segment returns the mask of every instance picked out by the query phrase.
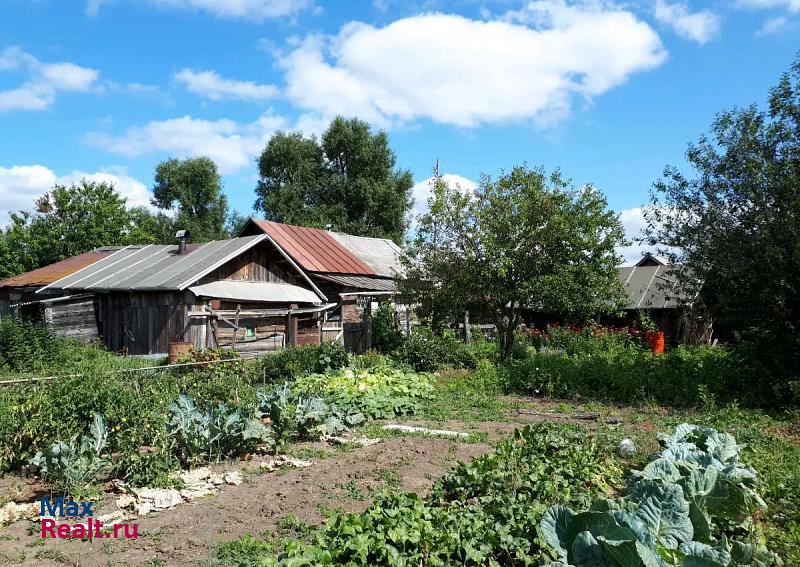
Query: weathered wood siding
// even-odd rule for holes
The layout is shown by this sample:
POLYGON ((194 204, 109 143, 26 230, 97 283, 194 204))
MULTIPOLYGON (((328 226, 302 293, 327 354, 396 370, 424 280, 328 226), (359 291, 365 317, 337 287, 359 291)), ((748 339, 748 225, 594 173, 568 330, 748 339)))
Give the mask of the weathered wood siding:
POLYGON ((109 350, 134 354, 163 354, 168 352, 169 342, 194 342, 189 327, 191 320, 186 315, 187 311, 193 307, 194 299, 190 297, 191 303, 187 303, 186 298, 189 293, 177 292, 113 292, 98 295, 98 324, 100 335, 109 350))
POLYGON ((86 297, 78 299, 55 302, 44 306, 44 319, 54 330, 57 335, 65 337, 90 341, 99 339, 95 302, 95 297, 86 297))
POLYGON ((222 280, 286 283, 308 287, 307 283, 292 267, 279 252, 269 247, 266 243, 262 244, 241 254, 202 279, 200 283, 222 280))

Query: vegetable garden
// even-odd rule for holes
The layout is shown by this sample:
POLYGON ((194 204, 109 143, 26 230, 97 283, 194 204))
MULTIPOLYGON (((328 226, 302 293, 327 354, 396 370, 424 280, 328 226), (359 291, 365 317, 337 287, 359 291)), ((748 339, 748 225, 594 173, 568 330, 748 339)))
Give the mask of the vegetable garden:
MULTIPOLYGON (((213 532, 192 559, 210 565, 385 565, 698 566, 791 565, 800 561, 800 454, 795 413, 742 408, 734 401, 739 375, 725 375, 722 370, 738 355, 728 350, 677 349, 656 360, 628 336, 555 330, 545 344, 523 346, 509 364, 497 364, 495 344, 481 340, 471 345, 421 332, 384 355, 372 352, 355 358, 333 344, 288 350, 251 362, 223 350, 194 354, 181 362, 214 364, 143 370, 144 363, 57 339, 40 329, 24 329, 0 320, 0 332, 10 339, 0 346, 0 365, 11 378, 59 374, 51 380, 18 383, 0 388, 0 466, 4 491, 18 480, 61 494, 111 503, 107 482, 115 478, 131 487, 180 487, 179 471, 204 466, 242 467, 246 483, 229 490, 247 500, 250 490, 282 499, 288 485, 296 492, 311 491, 311 477, 325 487, 316 504, 278 505, 279 518, 239 516, 252 527, 215 526, 233 530, 228 537, 213 532), (411 444, 381 425, 396 422, 467 431, 469 438, 446 440, 418 437, 411 444), (313 460, 319 472, 283 471, 270 478, 247 464, 277 454, 313 460), (338 436, 383 438, 381 445, 362 449, 353 443, 333 447, 320 440, 338 436), (41 346, 22 352, 13 334, 35 331, 41 346), (619 456, 619 442, 630 436, 638 448, 632 457, 619 456), (634 388, 634 360, 648 370, 634 388), (367 480, 351 471, 375 462, 367 480), (662 383, 669 372, 680 378, 675 385, 662 383), (609 405, 603 401, 627 401, 625 406, 609 405), (678 393, 692 383, 691 393, 678 393)), ((32 552, 17 524, 0 529, 0 557, 35 563, 68 549, 77 555, 99 552, 86 541, 32 552)), ((133 547, 88 564, 172 563, 160 535, 147 535, 138 543, 149 553, 131 558, 133 547)), ((0 496, 0 507, 13 498, 10 490, 0 496)), ((201 499, 191 506, 213 506, 201 499)))

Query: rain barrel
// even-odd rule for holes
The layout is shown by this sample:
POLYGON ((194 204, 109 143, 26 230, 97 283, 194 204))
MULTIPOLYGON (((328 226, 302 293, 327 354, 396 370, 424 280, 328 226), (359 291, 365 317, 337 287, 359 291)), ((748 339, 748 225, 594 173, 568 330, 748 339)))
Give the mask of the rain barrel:
POLYGON ((189 342, 170 342, 169 345, 169 349, 168 360, 169 364, 173 364, 180 358, 191 351, 193 344, 189 342))

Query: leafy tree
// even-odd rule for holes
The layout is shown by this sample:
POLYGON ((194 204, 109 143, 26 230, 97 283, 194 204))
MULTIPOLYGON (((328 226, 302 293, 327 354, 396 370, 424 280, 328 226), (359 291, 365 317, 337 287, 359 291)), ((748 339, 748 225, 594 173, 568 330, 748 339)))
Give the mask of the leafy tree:
POLYGON ((223 238, 227 237, 225 226, 228 210, 227 198, 222 192, 222 182, 215 163, 211 159, 203 157, 180 160, 174 158, 159 163, 156 168, 152 204, 158 208, 167 210, 178 209, 172 226, 177 229, 189 229, 193 240, 200 242, 223 238))
POLYGON ((645 214, 648 222, 647 239, 651 245, 657 245, 674 261, 685 265, 683 284, 697 291, 702 286, 704 300, 716 318, 728 321, 739 328, 755 325, 774 329, 782 328, 796 334, 800 329, 800 61, 799 57, 790 70, 771 91, 768 110, 761 110, 754 105, 721 112, 713 121, 710 132, 689 146, 686 157, 696 174, 686 175, 674 167, 667 167, 661 180, 655 183, 650 208, 645 214))
POLYGON ((136 224, 136 215, 126 208, 126 199, 116 192, 112 184, 104 182, 92 182, 85 179, 69 187, 58 185, 38 200, 34 211, 21 211, 11 214, 11 221, 4 231, 0 243, 0 274, 8 276, 37 268, 93 249, 99 246, 120 245, 152 241, 152 237, 136 224))
POLYGON ((319 140, 314 136, 307 138, 298 133, 277 133, 271 138, 259 159, 260 180, 256 189, 257 199, 254 207, 273 220, 306 226, 323 228, 329 225, 338 230, 358 235, 391 238, 398 242, 402 241, 407 225, 406 217, 411 204, 410 193, 413 181, 410 171, 395 169, 396 157, 389 147, 388 137, 385 132, 373 133, 365 121, 336 117, 319 140))
POLYGON ((614 311, 622 303, 623 293, 616 270, 619 260, 614 248, 623 242, 623 229, 616 215, 608 210, 605 198, 589 185, 576 191, 556 172, 548 176, 542 169, 530 169, 523 165, 495 180, 485 175, 473 194, 448 185, 439 178, 435 179, 428 212, 420 220, 417 235, 411 246, 406 264, 408 276, 401 286, 436 321, 474 306, 483 307, 493 316, 498 328, 501 356, 506 360, 513 350, 514 332, 521 321, 521 311, 525 307, 557 312, 575 320, 584 320, 600 312, 614 311))

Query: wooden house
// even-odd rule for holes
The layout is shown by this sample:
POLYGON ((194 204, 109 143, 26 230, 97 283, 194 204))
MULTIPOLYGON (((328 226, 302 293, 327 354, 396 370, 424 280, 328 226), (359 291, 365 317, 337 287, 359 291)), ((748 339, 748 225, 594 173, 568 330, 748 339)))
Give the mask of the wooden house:
POLYGON ((140 355, 167 353, 171 343, 191 343, 196 349, 239 345, 239 351, 247 348, 270 349, 286 345, 319 342, 320 334, 318 323, 321 313, 333 306, 302 270, 263 234, 193 245, 143 245, 122 247, 92 263, 39 289, 36 295, 88 296, 92 299, 85 307, 95 318, 97 335, 111 351, 140 355))
POLYGON ((51 324, 59 335, 100 340, 112 351, 143 355, 167 353, 170 343, 187 342, 198 348, 233 347, 239 350, 266 350, 336 339, 357 353, 370 346, 369 317, 363 317, 378 302, 396 295, 396 279, 401 272, 401 249, 390 240, 354 236, 322 230, 251 219, 238 238, 200 244, 146 245, 101 248, 0 282, 0 315, 12 313, 51 324))

